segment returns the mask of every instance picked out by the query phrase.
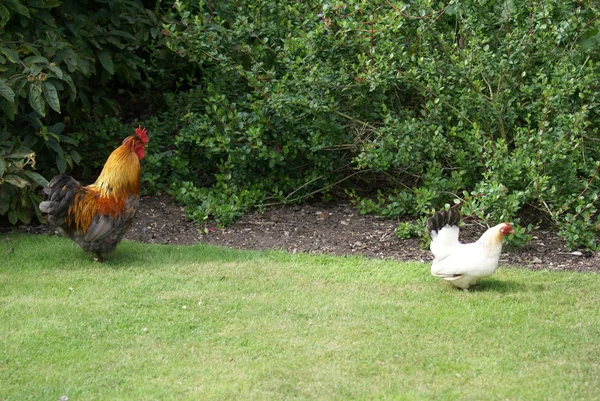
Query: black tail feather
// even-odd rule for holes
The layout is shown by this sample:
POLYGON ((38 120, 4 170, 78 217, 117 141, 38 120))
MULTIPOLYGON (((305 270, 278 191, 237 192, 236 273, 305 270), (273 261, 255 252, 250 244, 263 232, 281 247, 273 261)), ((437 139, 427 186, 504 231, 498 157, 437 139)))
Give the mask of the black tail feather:
POLYGON ((43 192, 47 200, 40 204, 40 209, 43 213, 47 213, 50 223, 67 216, 69 206, 72 204, 78 190, 81 186, 77 181, 70 176, 62 173, 61 175, 54 177, 46 187, 44 187, 43 192))
POLYGON ((428 219, 426 226, 427 232, 431 238, 431 232, 438 232, 446 226, 458 226, 461 219, 461 213, 456 209, 449 209, 436 212, 432 217, 428 219))

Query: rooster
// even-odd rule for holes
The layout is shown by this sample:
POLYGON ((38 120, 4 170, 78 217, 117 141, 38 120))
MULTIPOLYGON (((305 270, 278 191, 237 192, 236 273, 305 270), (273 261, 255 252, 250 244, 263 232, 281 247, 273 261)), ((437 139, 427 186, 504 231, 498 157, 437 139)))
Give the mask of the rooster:
POLYGON ((61 234, 72 239, 85 251, 93 253, 99 262, 103 261, 105 256, 114 250, 133 221, 139 205, 140 181, 140 161, 144 158, 145 148, 149 141, 146 129, 138 127, 133 135, 124 139, 121 145, 111 153, 95 183, 84 187, 69 175, 63 174, 54 177, 42 191, 47 199, 39 204, 40 212, 47 214, 49 223, 56 226, 61 234))
POLYGON ((457 287, 465 291, 479 279, 492 275, 497 268, 504 237, 514 232, 510 223, 502 223, 490 228, 474 243, 463 244, 458 241, 459 231, 460 213, 454 209, 436 212, 427 222, 427 231, 431 239, 430 248, 435 258, 431 267, 432 275, 442 278, 457 287))

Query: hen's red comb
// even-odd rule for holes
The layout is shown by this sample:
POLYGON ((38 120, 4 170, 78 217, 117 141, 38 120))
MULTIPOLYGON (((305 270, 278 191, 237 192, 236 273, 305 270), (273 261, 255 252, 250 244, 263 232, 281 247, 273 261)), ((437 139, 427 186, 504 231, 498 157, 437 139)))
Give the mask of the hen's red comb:
POLYGON ((135 131, 135 133, 141 141, 145 144, 149 143, 149 139, 147 135, 147 129, 140 126, 138 126, 138 127, 135 131))

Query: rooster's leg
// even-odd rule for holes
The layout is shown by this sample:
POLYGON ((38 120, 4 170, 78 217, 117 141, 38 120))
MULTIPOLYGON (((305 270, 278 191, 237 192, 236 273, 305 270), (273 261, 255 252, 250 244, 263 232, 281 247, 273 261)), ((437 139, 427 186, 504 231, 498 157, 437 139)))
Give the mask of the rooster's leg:
POLYGON ((103 263, 104 259, 102 254, 98 252, 97 254, 96 252, 96 256, 95 260, 99 262, 99 263, 103 263))

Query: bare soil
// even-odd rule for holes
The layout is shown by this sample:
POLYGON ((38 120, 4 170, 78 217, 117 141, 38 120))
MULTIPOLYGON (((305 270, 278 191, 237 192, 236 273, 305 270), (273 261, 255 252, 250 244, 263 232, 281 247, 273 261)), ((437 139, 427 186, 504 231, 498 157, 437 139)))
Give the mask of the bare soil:
MULTIPOLYGON (((427 262, 432 259, 430 251, 422 249, 418 238, 405 240, 397 238, 395 231, 399 222, 370 215, 362 215, 348 203, 309 204, 273 208, 263 213, 253 212, 246 215, 233 225, 220 229, 209 226, 199 226, 187 220, 183 208, 167 196, 155 196, 142 199, 136 221, 125 237, 130 240, 149 243, 174 244, 185 244, 204 243, 240 249, 266 250, 271 249, 283 250, 288 252, 321 253, 337 255, 361 255, 372 258, 386 258, 405 261, 420 261, 427 262)), ((532 269, 545 269, 600 273, 600 257, 598 253, 584 252, 567 252, 564 247, 564 241, 551 231, 536 231, 532 242, 521 248, 504 247, 501 264, 515 265, 532 269)), ((461 241, 466 242, 474 241, 487 228, 475 223, 467 223, 461 230, 461 241)), ((50 233, 52 229, 46 226, 24 226, 19 231, 50 233)))

